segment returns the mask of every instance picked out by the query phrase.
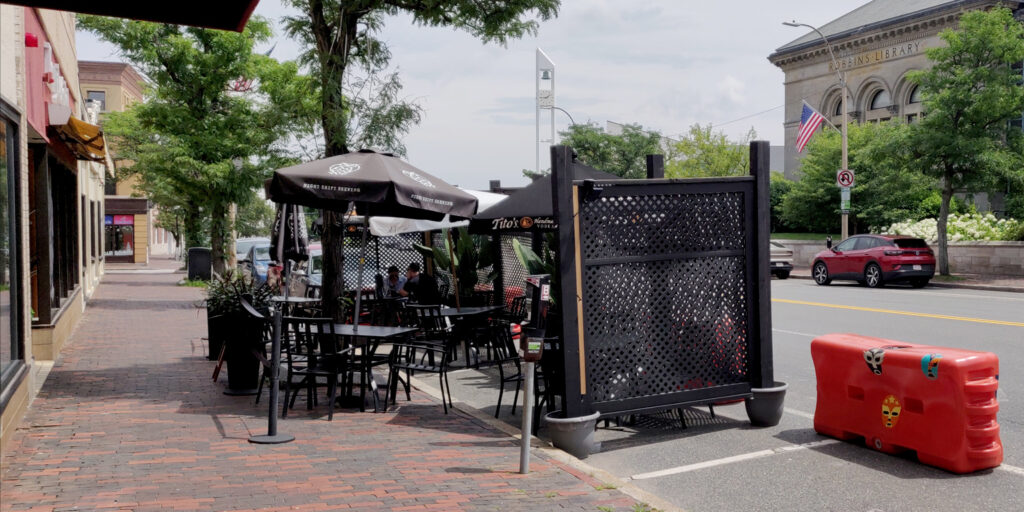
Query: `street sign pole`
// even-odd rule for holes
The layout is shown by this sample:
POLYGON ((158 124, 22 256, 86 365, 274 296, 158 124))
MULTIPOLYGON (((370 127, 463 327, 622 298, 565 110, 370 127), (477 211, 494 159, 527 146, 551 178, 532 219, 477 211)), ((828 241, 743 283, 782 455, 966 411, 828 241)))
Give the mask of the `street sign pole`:
POLYGON ((842 224, 841 239, 845 240, 849 236, 848 223, 848 219, 850 208, 850 190, 855 181, 855 176, 853 171, 845 168, 846 163, 844 160, 844 169, 837 170, 837 184, 841 189, 841 203, 840 207, 842 220, 842 224))

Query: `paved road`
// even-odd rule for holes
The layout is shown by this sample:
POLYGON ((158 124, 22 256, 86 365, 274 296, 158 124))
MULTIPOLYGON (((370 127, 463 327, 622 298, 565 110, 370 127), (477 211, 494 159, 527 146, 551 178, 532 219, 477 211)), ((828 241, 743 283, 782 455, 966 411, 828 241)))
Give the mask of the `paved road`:
POLYGON ((915 289, 894 287, 876 290, 841 283, 822 288, 807 280, 775 281, 772 290, 776 377, 790 384, 784 419, 777 428, 750 429, 742 406, 716 407, 717 417, 712 418, 704 408, 687 411, 689 428, 681 431, 668 416, 645 418, 639 429, 622 428, 599 431, 605 449, 588 461, 690 510, 849 510, 876 511, 921 510, 1024 510, 1024 381, 1018 369, 1024 362, 1024 295, 953 289, 915 289), (999 421, 1005 450, 1004 467, 967 476, 957 476, 907 459, 881 454, 856 445, 834 441, 813 433, 812 421, 815 404, 815 378, 808 345, 816 335, 847 332, 904 341, 995 352, 1001 360, 999 421))

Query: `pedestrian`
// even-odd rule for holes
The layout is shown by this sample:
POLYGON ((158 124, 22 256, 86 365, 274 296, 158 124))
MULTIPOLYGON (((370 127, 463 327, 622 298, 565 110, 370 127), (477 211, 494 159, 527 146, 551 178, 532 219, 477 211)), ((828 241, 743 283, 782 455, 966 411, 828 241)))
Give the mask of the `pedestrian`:
POLYGON ((422 304, 440 304, 441 302, 436 279, 431 275, 419 272, 421 269, 419 263, 413 262, 408 266, 406 274, 406 283, 400 292, 401 296, 409 297, 410 301, 416 302, 422 304))
POLYGON ((387 278, 384 284, 384 292, 387 297, 399 297, 407 281, 407 277, 400 275, 398 266, 391 265, 387 270, 387 278))

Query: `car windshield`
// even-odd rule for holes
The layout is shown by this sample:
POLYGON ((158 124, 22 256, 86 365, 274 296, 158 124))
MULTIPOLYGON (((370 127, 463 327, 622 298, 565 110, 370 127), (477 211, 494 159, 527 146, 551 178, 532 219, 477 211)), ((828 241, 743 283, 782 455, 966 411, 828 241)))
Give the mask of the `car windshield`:
POLYGON ((254 258, 257 260, 270 260, 270 248, 268 244, 263 246, 256 246, 254 249, 254 258))
POLYGON ((897 247, 902 248, 926 248, 928 247, 924 240, 920 239, 912 238, 906 239, 896 239, 893 241, 897 247))

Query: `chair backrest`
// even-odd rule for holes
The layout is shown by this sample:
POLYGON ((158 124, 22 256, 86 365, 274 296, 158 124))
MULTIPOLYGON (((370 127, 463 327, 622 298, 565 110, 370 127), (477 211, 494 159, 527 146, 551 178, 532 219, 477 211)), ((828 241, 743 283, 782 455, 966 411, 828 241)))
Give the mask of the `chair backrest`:
POLYGON ((524 294, 513 298, 510 306, 508 310, 508 317, 513 321, 520 322, 526 319, 527 315, 527 306, 526 302, 527 298, 524 294))
POLYGON ((330 360, 339 354, 338 340, 334 330, 334 320, 327 318, 286 317, 288 329, 295 337, 295 348, 297 352, 306 356, 310 365, 315 366, 322 361, 330 360))
POLYGON ((446 334, 447 330, 447 319, 441 315, 441 305, 411 305, 406 308, 415 312, 417 321, 417 325, 425 335, 433 337, 446 334))
POLYGON ((489 324, 489 330, 493 348, 497 353, 497 359, 501 361, 512 360, 519 360, 518 349, 512 336, 508 322, 500 319, 494 319, 489 324))

